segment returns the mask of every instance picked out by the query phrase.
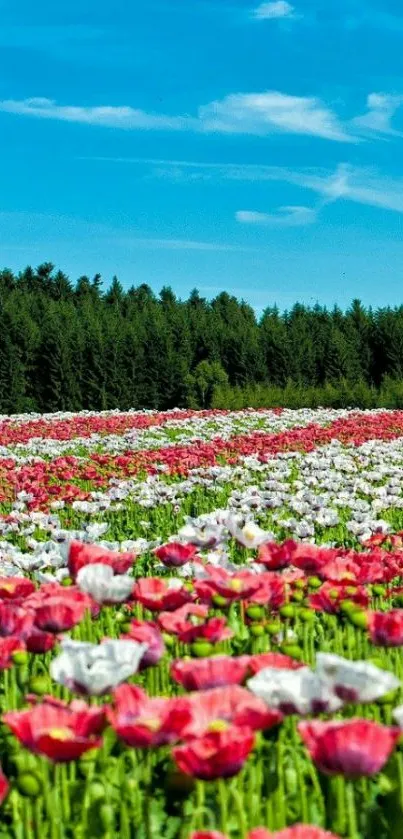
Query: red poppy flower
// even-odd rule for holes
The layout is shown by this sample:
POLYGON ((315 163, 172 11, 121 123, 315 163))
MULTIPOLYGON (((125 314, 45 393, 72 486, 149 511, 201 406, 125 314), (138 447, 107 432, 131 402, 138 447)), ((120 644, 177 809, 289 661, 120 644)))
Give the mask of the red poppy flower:
POLYGON ((70 575, 75 578, 79 570, 87 564, 103 563, 113 568, 115 574, 124 574, 131 568, 136 558, 135 553, 121 553, 111 551, 96 545, 84 543, 74 540, 69 543, 68 564, 70 575))
POLYGON ((400 728, 383 726, 375 722, 363 719, 352 719, 345 721, 319 722, 301 722, 298 726, 298 730, 313 760, 321 771, 327 774, 342 774, 352 778, 373 775, 380 771, 388 759, 401 734, 400 728))
POLYGON ((388 534, 376 533, 371 535, 363 544, 366 547, 376 547, 386 545, 390 545, 391 549, 395 550, 403 547, 403 536, 402 532, 394 534, 388 534))
POLYGON ((356 577, 357 583, 362 585, 380 583, 386 583, 391 581, 394 577, 399 575, 395 568, 391 568, 384 562, 379 559, 373 558, 371 559, 361 559, 358 571, 356 577))
POLYGON ((326 564, 335 559, 338 554, 338 549, 325 548, 310 544, 300 543, 296 543, 291 560, 293 565, 308 574, 318 574, 326 564))
POLYGON ((210 579, 195 584, 195 588, 198 593, 202 591, 203 582, 206 584, 213 594, 218 594, 231 601, 245 599, 251 596, 260 588, 261 584, 259 577, 247 571, 241 571, 237 573, 230 574, 222 569, 208 568, 210 575, 210 579))
POLYGON ((264 543, 259 547, 256 561, 263 564, 268 570, 279 570, 286 567, 291 563, 294 552, 297 547, 297 543, 292 540, 288 540, 281 544, 274 542, 270 542, 264 543))
POLYGON ((368 627, 372 643, 381 646, 398 646, 403 645, 403 609, 393 609, 387 613, 379 612, 370 612, 368 615, 368 627))
POLYGON ((28 635, 33 626, 34 618, 33 613, 13 603, 0 602, 0 637, 6 637, 12 635, 23 637, 28 635))
POLYGON ((3 721, 22 744, 34 753, 44 755, 54 762, 64 762, 77 759, 89 749, 98 748, 103 742, 98 735, 103 729, 105 722, 105 713, 103 708, 87 706, 85 702, 79 700, 74 702, 69 706, 59 700, 46 699, 42 702, 27 710, 9 712, 3 715, 3 721))
POLYGON ((187 690, 201 690, 229 685, 240 684, 246 678, 250 656, 235 657, 227 656, 213 656, 213 657, 197 660, 184 660, 180 659, 173 662, 171 666, 171 677, 187 690))
POLYGON ((70 604, 75 608, 80 604, 84 615, 86 609, 90 612, 92 617, 98 617, 101 608, 100 605, 93 600, 91 596, 81 590, 76 586, 64 587, 58 583, 44 584, 24 601, 24 607, 35 610, 47 604, 50 598, 62 599, 65 603, 70 604))
POLYGON ((181 738, 184 727, 191 722, 191 714, 186 701, 179 698, 168 699, 163 697, 151 698, 140 688, 134 685, 124 684, 114 689, 114 709, 108 709, 107 714, 110 723, 120 738, 133 747, 140 748, 160 746, 175 742, 181 738))
POLYGON ((188 562, 193 560, 198 550, 197 546, 190 544, 185 544, 177 542, 170 542, 155 549, 154 553, 160 560, 163 564, 169 567, 179 567, 184 565, 188 562))
POLYGON ((183 733, 183 737, 199 737, 215 730, 225 730, 231 725, 249 728, 253 730, 266 730, 280 723, 284 716, 276 710, 269 709, 264 701, 255 696, 249 691, 237 685, 197 692, 185 698, 192 717, 190 724, 186 727, 183 733))
POLYGON ((338 556, 332 559, 320 568, 317 573, 320 578, 333 582, 348 584, 357 582, 360 569, 359 564, 349 557, 338 556))
POLYGON ((0 638, 0 670, 8 669, 13 663, 12 655, 16 652, 26 650, 26 645, 22 639, 11 636, 0 638))
POLYGON ((0 577, 0 598, 5 600, 19 598, 25 598, 35 591, 35 585, 30 579, 18 577, 0 577))
POLYGON ((202 639, 214 644, 230 639, 234 633, 227 625, 226 618, 215 617, 210 619, 204 623, 195 626, 191 626, 178 634, 179 640, 183 643, 192 643, 198 639, 202 639))
POLYGON ((133 593, 133 597, 145 607, 151 611, 173 611, 192 600, 192 596, 188 590, 182 585, 178 586, 172 584, 173 581, 150 577, 137 580, 133 593))
POLYGON ((150 666, 157 664, 165 652, 165 645, 161 634, 156 624, 152 622, 142 621, 134 619, 131 621, 129 631, 121 636, 124 639, 134 640, 140 643, 146 643, 148 647, 141 660, 139 667, 140 671, 150 666))
POLYGON ((263 828, 256 828, 249 832, 247 839, 341 839, 334 834, 319 827, 303 824, 298 824, 273 833, 263 828))
POLYGON ((259 587, 252 593, 248 599, 249 602, 254 604, 265 605, 274 610, 279 609, 286 601, 286 590, 285 581, 283 577, 274 572, 267 572, 258 576, 259 587))
POLYGON ((199 618, 203 619, 207 617, 208 609, 206 605, 188 603, 172 612, 161 612, 158 617, 158 622, 164 632, 178 636, 188 629, 192 629, 195 625, 191 618, 199 618))
POLYGON ((204 780, 211 780, 221 777, 227 778, 236 775, 241 769, 253 748, 255 740, 253 732, 247 728, 240 728, 233 726, 224 731, 211 732, 202 737, 193 739, 186 744, 174 748, 172 754, 179 769, 185 774, 204 780))
POLYGON ((266 668, 273 668, 294 670, 299 669, 305 666, 304 663, 298 661, 282 653, 270 652, 268 653, 257 654, 249 656, 249 665, 248 663, 249 672, 253 675, 266 668))
POLYGON ((69 630, 83 619, 86 609, 86 604, 79 600, 74 602, 71 598, 67 600, 60 597, 49 597, 44 600, 43 604, 36 609, 35 614, 35 624, 41 631, 57 633, 69 630))
POLYGON ((52 633, 43 631, 34 626, 25 638, 25 642, 28 652, 35 654, 39 654, 46 653, 54 647, 58 639, 56 635, 52 633))
POLYGON ((362 587, 354 585, 343 585, 333 582, 327 581, 313 594, 309 597, 309 605, 316 611, 322 611, 331 614, 338 614, 341 602, 348 599, 365 608, 369 602, 369 597, 366 591, 362 587))

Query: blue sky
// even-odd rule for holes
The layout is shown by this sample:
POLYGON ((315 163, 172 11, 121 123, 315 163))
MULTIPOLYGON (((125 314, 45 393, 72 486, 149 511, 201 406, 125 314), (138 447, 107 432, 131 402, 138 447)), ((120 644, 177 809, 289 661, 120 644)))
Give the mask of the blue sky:
POLYGON ((403 80, 402 67, 403 9, 400 0, 277 0, 262 3, 244 0, 155 0, 129 3, 124 0, 71 0, 65 5, 51 0, 0 0, 0 265, 16 269, 50 260, 73 277, 100 272, 107 283, 115 272, 125 286, 147 282, 157 291, 166 283, 182 298, 195 286, 209 298, 225 289, 249 301, 257 310, 275 302, 285 309, 295 301, 347 305, 354 296, 374 306, 403 302, 403 170, 403 80))

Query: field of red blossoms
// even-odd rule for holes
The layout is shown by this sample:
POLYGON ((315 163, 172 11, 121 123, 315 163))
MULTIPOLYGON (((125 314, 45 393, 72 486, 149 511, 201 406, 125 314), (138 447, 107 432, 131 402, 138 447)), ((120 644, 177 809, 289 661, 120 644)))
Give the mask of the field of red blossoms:
POLYGON ((403 411, 306 410, 125 412, 0 416, 0 839, 259 839, 402 839, 403 826, 403 411))

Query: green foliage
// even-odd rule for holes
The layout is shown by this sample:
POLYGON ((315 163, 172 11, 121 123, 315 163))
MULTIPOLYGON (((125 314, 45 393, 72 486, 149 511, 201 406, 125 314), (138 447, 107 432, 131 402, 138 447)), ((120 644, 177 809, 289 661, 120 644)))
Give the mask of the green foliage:
POLYGON ((48 262, 35 269, 29 266, 16 276, 8 268, 0 272, 0 412, 121 409, 136 408, 211 407, 233 409, 247 407, 368 407, 403 408, 403 307, 367 310, 356 299, 345 313, 336 307, 331 311, 316 304, 312 309, 297 303, 289 312, 281 313, 275 308, 267 308, 259 320, 250 306, 224 291, 209 303, 194 289, 186 302, 179 300, 168 286, 156 296, 147 284, 125 290, 116 276, 104 293, 100 275, 80 277, 75 283, 48 262))
POLYGON ((215 390, 228 386, 228 377, 225 371, 219 362, 215 361, 211 362, 204 360, 198 364, 193 373, 187 375, 188 398, 189 403, 196 407, 206 408, 212 403, 215 390))

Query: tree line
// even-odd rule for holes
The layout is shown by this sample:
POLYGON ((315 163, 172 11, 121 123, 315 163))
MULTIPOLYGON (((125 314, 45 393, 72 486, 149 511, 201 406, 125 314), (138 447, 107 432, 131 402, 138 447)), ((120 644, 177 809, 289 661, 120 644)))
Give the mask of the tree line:
POLYGON ((75 283, 49 262, 35 269, 29 267, 17 274, 7 269, 0 271, 0 412, 4 414, 29 411, 66 411, 141 408, 163 409, 190 406, 242 407, 249 404, 323 404, 354 403, 403 405, 403 312, 403 307, 366 308, 356 299, 346 311, 319 306, 309 307, 297 303, 286 313, 269 306, 258 319, 252 307, 224 291, 209 302, 194 289, 187 300, 179 300, 168 286, 157 295, 145 284, 125 290, 116 276, 104 292, 101 276, 81 276, 75 283))

